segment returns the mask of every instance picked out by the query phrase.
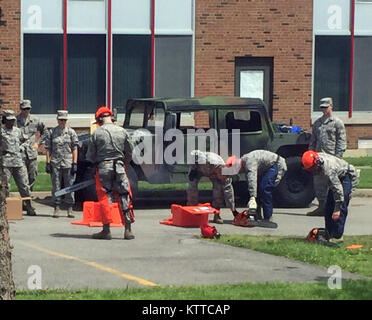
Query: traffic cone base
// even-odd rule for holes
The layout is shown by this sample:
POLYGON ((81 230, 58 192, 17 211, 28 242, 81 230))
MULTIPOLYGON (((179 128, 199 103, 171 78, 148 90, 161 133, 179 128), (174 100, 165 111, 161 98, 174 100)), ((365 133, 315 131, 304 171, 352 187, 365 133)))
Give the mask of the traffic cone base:
MULTIPOLYGON (((76 225, 84 225, 90 227, 102 227, 103 225, 101 212, 100 207, 100 202, 86 201, 83 204, 83 215, 82 220, 78 221, 72 221, 71 224, 76 225)), ((112 222, 110 223, 110 227, 123 227, 124 225, 122 222, 122 217, 118 203, 113 203, 111 206, 111 212, 112 222)))

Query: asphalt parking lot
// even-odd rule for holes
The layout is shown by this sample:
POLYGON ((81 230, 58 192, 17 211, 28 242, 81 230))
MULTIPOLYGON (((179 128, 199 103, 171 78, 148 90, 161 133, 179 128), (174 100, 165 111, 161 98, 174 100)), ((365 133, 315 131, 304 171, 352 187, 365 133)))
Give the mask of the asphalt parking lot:
MULTIPOLYGON (((169 200, 161 202, 144 199, 137 204, 136 221, 132 226, 136 239, 129 241, 123 239, 123 228, 112 228, 113 240, 92 240, 91 235, 101 229, 72 225, 70 221, 82 219, 82 211, 74 211, 75 219, 69 219, 63 215, 57 219, 52 218, 53 209, 48 198, 35 200, 34 205, 38 215, 34 217, 25 216, 21 221, 9 221, 11 243, 14 248, 12 258, 14 279, 17 290, 35 288, 35 284, 43 289, 60 288, 68 289, 89 288, 97 288, 106 289, 163 285, 197 285, 248 282, 287 281, 293 282, 316 281, 328 281, 327 268, 308 264, 240 248, 236 248, 200 239, 200 229, 169 226, 158 223, 171 216, 169 200)), ((232 216, 228 209, 223 209, 221 215, 226 223, 222 225, 215 225, 221 234, 239 233, 256 235, 261 234, 306 236, 311 228, 324 226, 323 218, 304 216, 309 209, 275 209, 275 220, 280 227, 275 229, 237 227, 232 225, 232 216)), ((354 197, 351 202, 345 235, 359 235, 372 234, 372 198, 362 198, 354 197)), ((356 275, 344 272, 343 278, 356 278, 356 275)))

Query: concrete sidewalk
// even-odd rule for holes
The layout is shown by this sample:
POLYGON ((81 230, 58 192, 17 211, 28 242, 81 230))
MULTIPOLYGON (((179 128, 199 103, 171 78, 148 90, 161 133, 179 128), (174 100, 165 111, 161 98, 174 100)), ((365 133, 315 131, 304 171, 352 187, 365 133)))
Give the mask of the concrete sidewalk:
MULTIPOLYGON (((136 209, 136 221, 132 227, 137 239, 130 241, 123 240, 123 228, 112 228, 113 241, 92 240, 91 235, 101 229, 70 225, 71 219, 64 217, 56 219, 52 218, 53 209, 47 199, 34 201, 38 216, 34 217, 25 216, 23 221, 9 221, 11 242, 14 247, 13 254, 13 263, 14 279, 18 290, 27 289, 32 272, 28 274, 31 266, 37 266, 42 274, 42 288, 63 288, 67 289, 90 288, 106 289, 160 285, 192 285, 282 281, 294 282, 315 281, 324 281, 326 287, 329 276, 325 267, 308 264, 245 249, 232 247, 199 239, 201 229, 168 226, 158 223, 172 216, 168 204, 162 206, 145 209, 136 209)), ((233 233, 299 236, 305 237, 311 228, 324 226, 323 218, 304 216, 308 209, 275 209, 275 220, 279 225, 279 229, 250 228, 236 227, 231 224, 232 216, 228 209, 223 209, 221 214, 226 223, 222 225, 215 225, 221 234, 233 233)), ((372 198, 353 198, 350 207, 350 214, 345 231, 345 235, 372 234, 372 216, 370 212, 372 205, 372 198)), ((343 272, 343 279, 358 278, 358 275, 343 272)), ((76 220, 81 220, 82 211, 75 211, 76 220)))

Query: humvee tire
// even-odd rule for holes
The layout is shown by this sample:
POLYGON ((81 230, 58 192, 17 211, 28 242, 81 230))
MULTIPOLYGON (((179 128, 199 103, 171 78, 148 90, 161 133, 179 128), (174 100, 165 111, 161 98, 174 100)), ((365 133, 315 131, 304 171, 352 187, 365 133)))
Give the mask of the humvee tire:
POLYGON ((314 199, 315 195, 313 184, 313 178, 312 174, 304 170, 301 163, 301 157, 290 157, 286 159, 287 167, 287 171, 280 183, 274 190, 273 194, 274 206, 277 207, 289 207, 291 208, 308 207, 314 199))

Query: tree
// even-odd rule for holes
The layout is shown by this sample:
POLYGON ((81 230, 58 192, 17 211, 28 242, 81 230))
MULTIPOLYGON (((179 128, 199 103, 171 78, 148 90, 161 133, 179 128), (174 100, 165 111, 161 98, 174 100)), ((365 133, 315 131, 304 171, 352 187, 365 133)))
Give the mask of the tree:
MULTIPOLYGON (((11 257, 11 250, 9 234, 9 227, 7 219, 6 220, 5 203, 6 197, 8 193, 8 187, 5 175, 2 166, 2 155, 0 151, 0 300, 9 300, 14 299, 15 295, 15 285, 13 279, 11 257)), ((0 135, 0 147, 1 145, 1 133, 0 135)))

